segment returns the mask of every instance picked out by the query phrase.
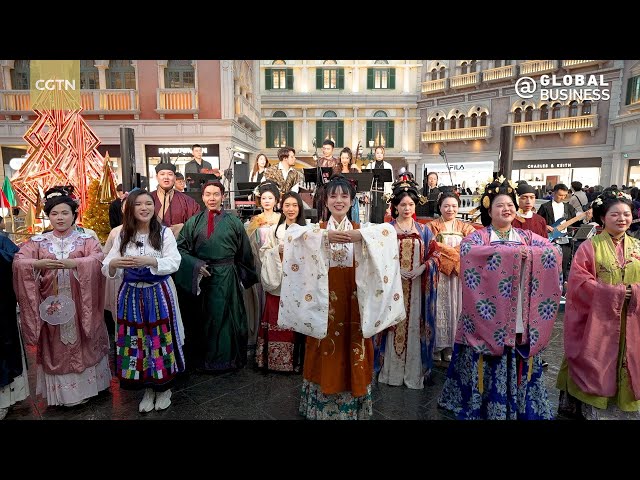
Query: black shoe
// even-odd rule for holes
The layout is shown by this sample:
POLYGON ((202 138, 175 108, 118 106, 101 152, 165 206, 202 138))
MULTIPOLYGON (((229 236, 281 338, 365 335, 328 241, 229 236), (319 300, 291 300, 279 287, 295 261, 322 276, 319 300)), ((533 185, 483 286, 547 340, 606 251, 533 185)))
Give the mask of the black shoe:
POLYGON ((549 363, 548 365, 548 362, 543 359, 542 362, 542 368, 544 368, 548 367, 549 363))

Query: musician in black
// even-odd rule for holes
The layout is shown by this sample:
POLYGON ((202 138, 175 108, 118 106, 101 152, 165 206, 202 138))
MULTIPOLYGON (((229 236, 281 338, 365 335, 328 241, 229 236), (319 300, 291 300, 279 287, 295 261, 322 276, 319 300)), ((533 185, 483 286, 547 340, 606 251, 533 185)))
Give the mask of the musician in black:
POLYGON ((438 182, 438 174, 435 172, 429 172, 426 177, 422 192, 423 196, 427 198, 427 216, 434 218, 437 211, 437 202, 440 194, 440 190, 437 186, 438 182))
MULTIPOLYGON (((564 201, 568 195, 568 187, 564 184, 555 184, 553 191, 553 196, 552 200, 541 205, 537 213, 543 217, 547 224, 547 229, 550 233, 555 229, 551 225, 561 219, 566 221, 576 217, 577 213, 575 207, 564 201)), ((555 240, 555 243, 561 246, 563 257, 563 278, 565 282, 567 281, 572 254, 572 250, 569 239, 567 235, 567 228, 561 231, 564 235, 555 240)), ((587 211, 583 222, 588 222, 591 218, 591 211, 587 211)))
POLYGON ((375 160, 371 161, 368 165, 364 166, 363 169, 387 169, 391 170, 391 182, 378 183, 376 191, 371 192, 372 199, 371 199, 370 222, 375 223, 383 223, 387 209, 387 204, 383 199, 383 194, 387 193, 390 194, 392 190, 392 185, 394 178, 392 165, 384 160, 385 152, 384 146, 379 145, 375 147, 374 152, 375 160))

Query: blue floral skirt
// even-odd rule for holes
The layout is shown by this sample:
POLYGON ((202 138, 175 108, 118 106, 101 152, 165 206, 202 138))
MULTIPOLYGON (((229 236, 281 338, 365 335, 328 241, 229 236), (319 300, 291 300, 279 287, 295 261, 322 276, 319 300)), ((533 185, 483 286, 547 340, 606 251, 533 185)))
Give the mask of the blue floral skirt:
POLYGON ((484 419, 495 420, 532 420, 553 419, 552 411, 544 381, 541 355, 534 355, 530 373, 529 360, 522 357, 513 347, 505 347, 503 355, 497 356, 480 355, 470 347, 456 343, 444 386, 438 402, 439 406, 454 413, 457 419, 470 420, 484 419), (482 393, 479 387, 479 374, 482 370, 482 393))

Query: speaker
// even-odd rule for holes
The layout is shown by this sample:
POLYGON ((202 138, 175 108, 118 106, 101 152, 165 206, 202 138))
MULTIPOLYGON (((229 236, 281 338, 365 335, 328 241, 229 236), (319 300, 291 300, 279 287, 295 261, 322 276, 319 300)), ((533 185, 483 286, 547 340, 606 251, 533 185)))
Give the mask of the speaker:
POLYGON ((137 180, 136 175, 135 148, 134 137, 134 131, 132 128, 124 127, 120 127, 120 148, 122 168, 122 183, 124 191, 129 191, 136 186, 140 186, 140 184, 137 180))
POLYGON ((511 179, 512 168, 513 164, 513 153, 514 131, 514 125, 503 125, 500 130, 500 147, 498 161, 499 175, 503 175, 507 179, 511 179))

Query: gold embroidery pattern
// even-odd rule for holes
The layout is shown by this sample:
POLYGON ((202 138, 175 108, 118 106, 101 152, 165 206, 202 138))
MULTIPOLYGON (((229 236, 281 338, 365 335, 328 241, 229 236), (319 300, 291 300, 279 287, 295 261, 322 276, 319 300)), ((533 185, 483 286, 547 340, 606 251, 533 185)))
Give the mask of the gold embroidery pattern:
POLYGON ((311 294, 306 294, 304 298, 305 298, 305 301, 310 302, 312 299, 313 298, 311 294))
POLYGON ((399 293, 395 293, 393 297, 394 299, 394 301, 398 301, 400 297, 399 293))
POLYGON ((382 235, 386 237, 387 236, 389 235, 389 231, 387 229, 383 229, 381 233, 382 233, 382 235))
POLYGON ((387 284, 389 280, 388 278, 389 277, 385 275, 383 278, 383 282, 386 284, 387 284))
POLYGON ((295 272, 299 271, 299 265, 297 264, 292 264, 291 269, 294 273, 295 272))

